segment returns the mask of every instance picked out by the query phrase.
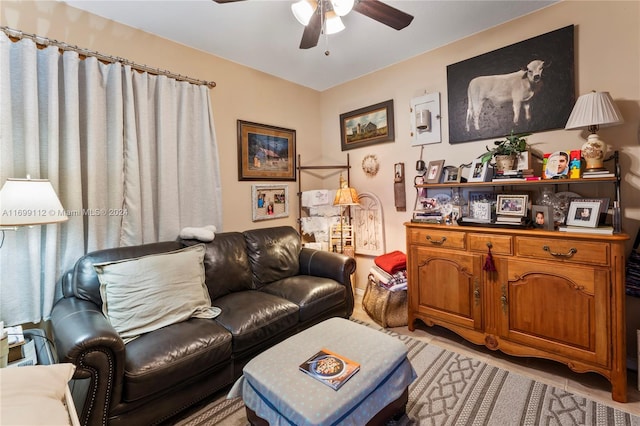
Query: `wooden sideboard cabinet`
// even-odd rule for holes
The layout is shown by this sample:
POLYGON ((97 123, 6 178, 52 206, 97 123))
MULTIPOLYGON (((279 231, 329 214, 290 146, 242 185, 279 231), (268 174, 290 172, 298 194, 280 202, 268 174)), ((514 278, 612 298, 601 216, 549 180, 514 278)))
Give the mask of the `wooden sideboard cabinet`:
POLYGON ((413 223, 405 223, 407 246, 408 294, 408 328, 414 331, 416 319, 421 319, 427 326, 439 325, 455 332, 467 340, 511 355, 541 357, 563 363, 576 372, 596 372, 607 378, 612 384, 612 398, 619 402, 627 402, 624 275, 626 234, 603 235, 595 234, 570 234, 552 231, 413 223), (495 271, 484 270, 490 248, 495 271))

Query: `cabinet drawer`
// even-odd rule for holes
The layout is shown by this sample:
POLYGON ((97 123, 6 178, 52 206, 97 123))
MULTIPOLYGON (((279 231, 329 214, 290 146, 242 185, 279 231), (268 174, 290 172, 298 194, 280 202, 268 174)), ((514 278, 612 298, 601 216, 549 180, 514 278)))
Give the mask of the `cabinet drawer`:
POLYGON ((410 236, 410 240, 411 244, 425 245, 431 247, 437 247, 453 249, 459 249, 463 250, 466 248, 465 243, 465 232, 457 232, 435 229, 411 229, 410 236))
POLYGON ((469 233, 468 238, 469 250, 477 252, 486 253, 489 247, 488 243, 491 247, 492 254, 513 255, 512 238, 509 236, 475 233, 469 233))
POLYGON ((609 264, 609 244, 600 242, 591 242, 567 239, 551 239, 520 237, 516 237, 516 254, 519 256, 530 257, 547 260, 554 259, 578 263, 586 263, 592 265, 601 265, 605 266, 609 264))

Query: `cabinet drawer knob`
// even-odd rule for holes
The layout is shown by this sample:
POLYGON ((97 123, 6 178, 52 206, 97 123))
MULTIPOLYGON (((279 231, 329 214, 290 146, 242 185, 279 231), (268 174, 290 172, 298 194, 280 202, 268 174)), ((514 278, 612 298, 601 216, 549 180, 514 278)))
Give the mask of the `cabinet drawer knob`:
POLYGON ((576 252, 577 254, 577 249, 575 248, 570 248, 568 252, 566 253, 560 253, 551 251, 551 250, 547 245, 543 246, 543 250, 549 252, 552 256, 556 257, 571 258, 576 252))
POLYGON ((447 238, 443 236, 440 241, 436 241, 432 240, 430 236, 428 234, 425 239, 435 245, 441 245, 445 242, 447 238))

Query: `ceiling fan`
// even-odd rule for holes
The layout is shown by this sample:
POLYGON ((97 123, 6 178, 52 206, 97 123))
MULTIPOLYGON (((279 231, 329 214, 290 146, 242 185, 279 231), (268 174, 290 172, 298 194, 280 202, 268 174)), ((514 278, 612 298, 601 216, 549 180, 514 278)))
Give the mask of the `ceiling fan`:
MULTIPOLYGON (((397 30, 401 30, 410 24, 414 17, 378 0, 299 0, 291 5, 293 14, 299 22, 305 26, 300 45, 301 50, 317 46, 321 33, 330 34, 337 33, 345 28, 340 18, 353 10, 397 30)), ((218 3, 229 3, 244 0, 213 0, 218 3)))

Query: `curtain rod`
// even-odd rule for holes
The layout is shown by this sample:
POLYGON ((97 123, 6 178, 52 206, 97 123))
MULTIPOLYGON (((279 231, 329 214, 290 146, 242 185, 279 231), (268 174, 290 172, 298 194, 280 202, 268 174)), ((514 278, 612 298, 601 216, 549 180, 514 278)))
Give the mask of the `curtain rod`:
POLYGON ((0 26, 0 28, 8 37, 18 40, 25 38, 32 40, 36 45, 47 46, 51 45, 56 47, 62 51, 74 51, 86 57, 95 57, 99 60, 111 63, 118 62, 129 66, 138 71, 147 72, 156 75, 163 75, 180 81, 184 81, 198 85, 205 85, 211 88, 216 87, 216 82, 201 80, 173 73, 169 71, 138 64, 123 58, 102 54, 98 52, 72 45, 49 38, 27 33, 4 26, 0 26))

